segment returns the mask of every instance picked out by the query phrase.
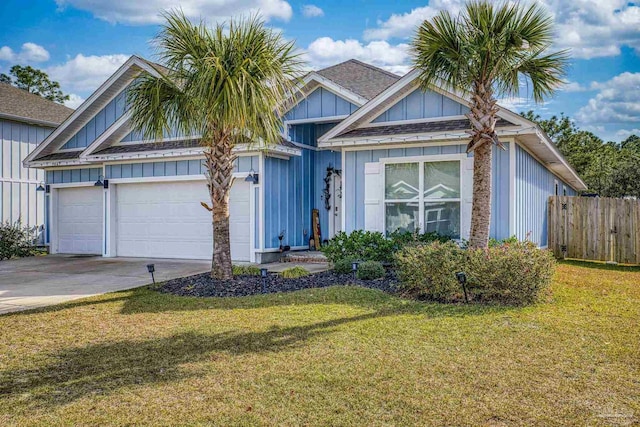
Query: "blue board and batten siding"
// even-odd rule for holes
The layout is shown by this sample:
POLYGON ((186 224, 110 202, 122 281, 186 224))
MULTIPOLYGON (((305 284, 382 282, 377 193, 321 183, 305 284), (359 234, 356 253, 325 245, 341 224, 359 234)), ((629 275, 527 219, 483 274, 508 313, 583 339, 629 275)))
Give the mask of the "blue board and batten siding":
POLYGON ((516 199, 515 203, 516 209, 516 236, 521 240, 528 239, 542 247, 547 246, 548 240, 548 201, 549 197, 556 194, 556 181, 558 185, 558 194, 562 196, 564 187, 568 196, 576 196, 576 191, 557 177, 525 150, 517 145, 516 154, 516 199))
MULTIPOLYGON (((406 148, 347 151, 345 155, 345 164, 343 170, 347 186, 343 190, 343 197, 345 198, 346 230, 348 232, 365 228, 364 213, 365 208, 364 195, 365 163, 376 162, 383 158, 395 157, 434 156, 446 154, 460 154, 465 152, 467 145, 449 145, 445 146, 430 146, 406 148)), ((493 163, 493 188, 492 209, 491 236, 500 239, 509 237, 509 156, 508 151, 494 150, 493 163)), ((507 144, 507 150, 511 148, 511 144, 507 144)))
POLYGON ((469 112, 469 108, 447 97, 432 91, 423 91, 416 89, 398 102, 375 118, 372 122, 377 123, 393 121, 454 116, 458 116, 469 112))
POLYGON ((33 125, 10 120, 0 119, 0 222, 8 221, 12 223, 20 220, 23 225, 37 226, 43 224, 43 193, 35 191, 38 183, 44 179, 44 172, 36 169, 23 167, 22 162, 36 147, 42 141, 52 132, 53 128, 33 125))
POLYGON ((324 88, 318 88, 301 101, 294 107, 290 111, 285 114, 285 120, 295 120, 338 116, 349 115, 359 108, 358 106, 324 88))
POLYGON ((127 88, 125 88, 104 107, 96 115, 62 146, 62 149, 84 148, 88 146, 118 119, 124 114, 127 94, 127 88))
POLYGON ((102 168, 98 167, 98 168, 92 167, 94 168, 82 168, 58 170, 48 170, 46 173, 46 184, 59 184, 78 183, 96 181, 102 177, 102 168))
MULTIPOLYGON (((105 166, 105 178, 110 179, 170 176, 201 175, 205 173, 205 167, 202 160, 197 159, 195 160, 187 160, 131 163, 124 164, 108 165, 105 166)), ((236 159, 234 168, 234 172, 241 173, 253 171, 259 172, 259 165, 258 156, 241 156, 236 159)))

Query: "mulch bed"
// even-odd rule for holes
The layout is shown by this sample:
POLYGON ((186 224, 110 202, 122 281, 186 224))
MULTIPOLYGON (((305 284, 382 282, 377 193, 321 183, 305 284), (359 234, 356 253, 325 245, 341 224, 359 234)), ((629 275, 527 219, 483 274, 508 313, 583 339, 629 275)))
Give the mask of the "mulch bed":
MULTIPOLYGON (((170 280, 159 286, 159 291, 181 296, 212 297, 236 297, 262 294, 262 280, 260 276, 253 276, 249 275, 235 276, 233 280, 221 280, 211 279, 209 272, 196 275, 170 280)), ((320 288, 338 285, 355 285, 367 288, 380 290, 391 293, 396 293, 398 280, 393 272, 388 272, 385 278, 374 280, 364 280, 354 279, 353 274, 336 274, 332 270, 294 279, 286 279, 277 274, 270 274, 265 280, 266 293, 288 292, 313 288, 320 288)))

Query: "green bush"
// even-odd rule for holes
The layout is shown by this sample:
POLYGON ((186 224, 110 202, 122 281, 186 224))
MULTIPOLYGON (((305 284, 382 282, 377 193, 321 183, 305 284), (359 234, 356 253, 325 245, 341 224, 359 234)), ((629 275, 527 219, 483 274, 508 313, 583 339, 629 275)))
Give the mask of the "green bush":
POLYGON ((491 247, 496 247, 505 244, 512 244, 517 243, 519 242, 516 236, 515 235, 501 240, 498 240, 494 238, 490 238, 489 241, 488 246, 491 247))
POLYGON ((337 233, 335 237, 320 249, 330 261, 335 263, 346 258, 351 260, 368 261, 376 261, 384 263, 389 263, 393 262, 394 253, 406 246, 412 244, 423 244, 435 241, 445 242, 451 240, 449 237, 441 236, 436 233, 398 232, 391 233, 387 239, 382 233, 358 230, 348 234, 343 232, 337 233))
POLYGON ((386 272, 384 266, 380 262, 374 261, 363 261, 365 262, 359 263, 358 268, 356 273, 356 277, 361 280, 373 280, 378 279, 384 277, 386 272))
POLYGON ((383 234, 376 232, 357 230, 349 234, 342 232, 337 233, 335 237, 320 249, 329 261, 335 263, 342 259, 349 258, 364 261, 373 260, 371 261, 388 262, 392 261, 393 247, 393 242, 385 238, 383 234))
POLYGON ((395 259, 398 277, 400 281, 399 289, 414 297, 446 302, 459 300, 463 298, 463 291, 455 276, 455 272, 464 271, 466 262, 466 253, 453 241, 443 242, 437 241, 426 245, 407 246, 396 254, 395 259))
POLYGON ((486 249, 468 250, 467 273, 470 291, 477 300, 488 302, 495 302, 503 304, 522 305, 534 303, 542 299, 548 291, 555 269, 555 259, 550 251, 539 249, 531 242, 506 243, 486 249))
POLYGON ((260 268, 254 265, 233 265, 232 267, 232 271, 233 275, 260 275, 260 268))
POLYGON ((283 278, 293 279, 307 276, 310 274, 309 271, 304 268, 300 266, 296 266, 294 267, 288 268, 284 270, 280 273, 283 278))
POLYGON ((34 246, 32 243, 32 235, 33 229, 27 226, 23 226, 19 221, 12 224, 8 221, 1 223, 0 221, 0 260, 13 258, 14 257, 25 257, 35 255, 36 251, 34 246))
POLYGON ((352 273, 352 263, 358 261, 352 258, 344 258, 338 260, 333 263, 333 269, 335 273, 340 274, 348 274, 352 273))

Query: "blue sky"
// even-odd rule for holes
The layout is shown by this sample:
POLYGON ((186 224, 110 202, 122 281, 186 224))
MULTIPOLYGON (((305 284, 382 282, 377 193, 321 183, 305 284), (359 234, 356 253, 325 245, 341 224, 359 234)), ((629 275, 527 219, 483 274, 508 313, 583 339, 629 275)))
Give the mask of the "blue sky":
MULTIPOLYGON (((31 0, 26 8, 24 0, 4 0, 0 5, 3 26, 0 30, 0 72, 6 72, 14 63, 27 64, 43 69, 60 82, 64 91, 73 94, 69 106, 76 107, 133 53, 153 59, 148 42, 158 30, 159 11, 180 6, 193 19, 201 17, 212 23, 232 16, 260 11, 271 26, 280 30, 303 50, 312 68, 321 68, 353 57, 401 74, 410 68, 407 44, 416 25, 444 8, 457 14, 463 0, 439 0, 394 2, 386 0, 327 1, 261 0, 144 0, 31 0)), ((525 90, 519 98, 502 100, 503 105, 518 111, 533 109, 544 117, 563 112, 571 116, 580 127, 594 132, 606 140, 622 140, 631 133, 640 134, 640 3, 617 0, 532 0, 543 4, 554 17, 557 31, 556 48, 571 48, 572 59, 565 87, 542 105, 535 105, 528 98, 525 90)))

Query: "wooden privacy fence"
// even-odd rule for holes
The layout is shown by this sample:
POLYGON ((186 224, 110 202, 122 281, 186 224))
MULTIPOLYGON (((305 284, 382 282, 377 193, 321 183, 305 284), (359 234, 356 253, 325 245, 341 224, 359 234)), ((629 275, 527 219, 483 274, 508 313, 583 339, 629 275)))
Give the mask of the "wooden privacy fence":
POLYGON ((548 207, 548 233, 549 247, 558 258, 569 258, 615 262, 627 264, 640 264, 640 200, 633 200, 609 198, 576 197, 562 196, 550 196, 548 207))

